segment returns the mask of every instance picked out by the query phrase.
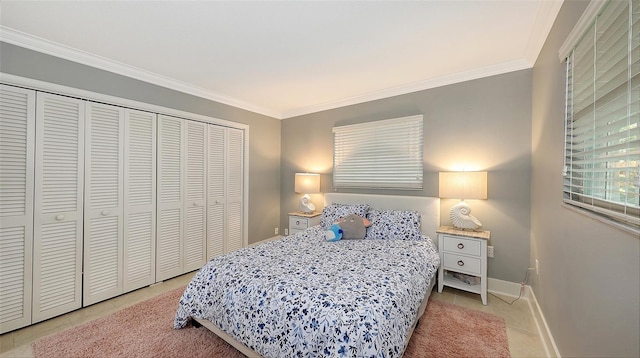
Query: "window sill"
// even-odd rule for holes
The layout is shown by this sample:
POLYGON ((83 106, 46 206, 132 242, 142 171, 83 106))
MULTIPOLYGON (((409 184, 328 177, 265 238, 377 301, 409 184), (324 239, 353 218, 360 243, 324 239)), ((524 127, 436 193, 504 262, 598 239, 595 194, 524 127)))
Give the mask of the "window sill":
POLYGON ((571 205, 566 203, 562 203, 562 206, 567 209, 588 217, 623 231, 627 233, 635 235, 640 239, 640 229, 634 228, 618 222, 612 220, 600 215, 594 213, 585 209, 571 205))

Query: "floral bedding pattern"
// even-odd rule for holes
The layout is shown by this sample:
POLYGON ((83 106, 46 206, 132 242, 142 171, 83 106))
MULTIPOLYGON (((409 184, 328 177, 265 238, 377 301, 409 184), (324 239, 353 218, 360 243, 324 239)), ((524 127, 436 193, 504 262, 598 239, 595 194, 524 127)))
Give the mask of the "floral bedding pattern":
POLYGON ((245 345, 265 357, 401 357, 409 338, 409 333, 427 289, 432 286, 439 263, 437 250, 431 240, 425 237, 421 240, 343 240, 335 242, 325 242, 320 224, 285 238, 242 249, 213 259, 196 274, 181 297, 174 323, 174 328, 182 328, 194 317, 207 319, 245 345))

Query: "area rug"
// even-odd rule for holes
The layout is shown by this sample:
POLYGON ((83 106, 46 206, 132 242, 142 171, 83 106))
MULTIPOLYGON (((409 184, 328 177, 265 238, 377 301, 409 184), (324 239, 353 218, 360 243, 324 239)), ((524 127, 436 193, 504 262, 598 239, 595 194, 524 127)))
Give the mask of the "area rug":
MULTIPOLYGON (((93 321, 38 340, 32 344, 35 358, 81 357, 85 358, 138 357, 210 357, 231 358, 244 356, 227 343, 203 327, 197 328, 173 329, 173 320, 178 301, 184 289, 180 288, 124 309, 115 313, 93 321)), ((424 315, 414 333, 405 352, 405 357, 509 357, 508 342, 504 320, 496 316, 437 301, 431 300, 424 315)))

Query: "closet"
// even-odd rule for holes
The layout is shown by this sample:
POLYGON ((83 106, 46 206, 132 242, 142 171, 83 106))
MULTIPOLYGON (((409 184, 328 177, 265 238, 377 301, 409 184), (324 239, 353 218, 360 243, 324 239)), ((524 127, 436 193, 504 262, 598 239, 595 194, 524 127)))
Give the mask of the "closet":
POLYGON ((0 89, 0 273, 0 334, 68 312, 199 268, 211 258, 242 247, 246 239, 245 194, 245 126, 225 126, 197 115, 187 118, 92 101, 1 84, 0 89))
POLYGON ((83 302, 85 306, 154 283, 155 219, 155 171, 156 151, 155 114, 114 106, 87 102, 85 134, 85 168, 84 251, 83 302))
POLYGON ((82 281, 83 214, 84 172, 84 137, 85 101, 62 96, 37 92, 35 154, 34 242, 33 253, 33 291, 32 322, 38 322, 81 307, 82 281))
POLYGON ((0 85, 0 273, 0 334, 30 324, 31 320, 32 271, 34 189, 35 115, 35 91, 10 86, 0 85))
POLYGON ((207 124, 164 115, 159 115, 159 157, 158 174, 159 178, 158 191, 158 220, 157 263, 156 280, 160 281, 200 268, 206 261, 206 142, 207 124))
POLYGON ((243 189, 244 167, 244 131, 234 128, 227 128, 219 126, 208 125, 208 185, 207 254, 207 261, 216 256, 236 250, 243 246, 243 189))

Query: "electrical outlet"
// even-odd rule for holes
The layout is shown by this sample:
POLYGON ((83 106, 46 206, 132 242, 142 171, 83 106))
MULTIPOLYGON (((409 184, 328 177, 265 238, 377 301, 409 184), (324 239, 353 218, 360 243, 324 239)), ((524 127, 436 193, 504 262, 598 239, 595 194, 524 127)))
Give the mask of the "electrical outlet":
POLYGON ((288 228, 285 228, 284 231, 285 236, 288 236, 289 235, 289 231, 288 228))
POLYGON ((491 258, 495 257, 494 256, 494 247, 492 246, 487 246, 487 256, 491 258))
POLYGON ((539 261, 537 258, 535 261, 535 267, 536 275, 539 275, 539 261))
POLYGON ((277 226, 274 231, 274 234, 277 235, 279 234, 279 229, 277 226))

